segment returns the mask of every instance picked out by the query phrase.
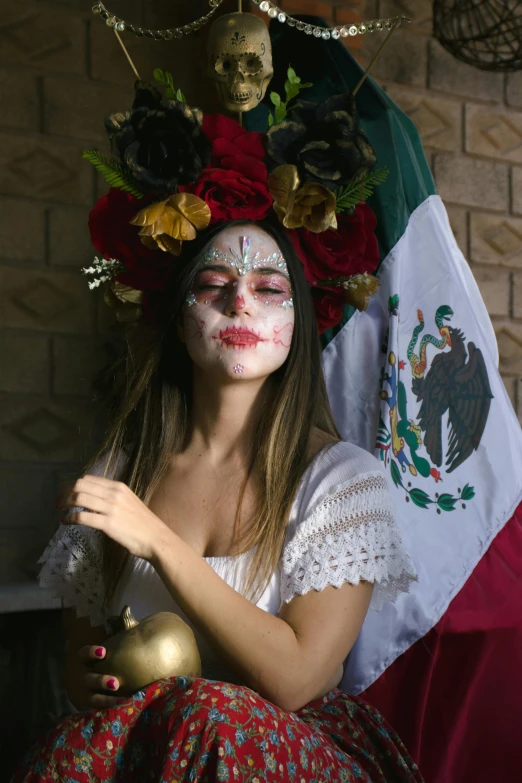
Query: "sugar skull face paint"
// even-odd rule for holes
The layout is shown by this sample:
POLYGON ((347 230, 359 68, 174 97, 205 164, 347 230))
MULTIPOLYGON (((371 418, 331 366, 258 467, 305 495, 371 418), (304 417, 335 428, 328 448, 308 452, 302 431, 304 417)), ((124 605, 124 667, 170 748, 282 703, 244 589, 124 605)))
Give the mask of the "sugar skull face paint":
POLYGON ((282 366, 289 353, 294 325, 294 317, 291 285, 286 264, 277 244, 271 236, 256 226, 233 226, 217 235, 197 271, 193 287, 188 296, 183 311, 183 324, 180 334, 195 365, 210 374, 232 378, 238 382, 266 377, 282 366))

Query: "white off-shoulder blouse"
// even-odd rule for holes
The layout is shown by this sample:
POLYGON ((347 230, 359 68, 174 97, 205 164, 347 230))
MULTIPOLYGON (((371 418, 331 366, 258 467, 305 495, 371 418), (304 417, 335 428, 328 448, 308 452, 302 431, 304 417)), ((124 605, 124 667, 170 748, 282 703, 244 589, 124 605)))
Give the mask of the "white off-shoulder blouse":
MULTIPOLYGON (((400 592, 407 592, 411 581, 416 580, 416 570, 404 546, 395 520, 386 477, 377 458, 358 447, 345 441, 323 448, 311 462, 303 475, 290 513, 282 556, 269 584, 256 605, 276 616, 284 603, 311 590, 319 591, 328 586, 339 587, 345 583, 358 584, 362 579, 375 584, 369 611, 379 611, 388 600, 393 602, 400 592)), ((79 525, 62 525, 50 541, 39 561, 43 565, 38 577, 41 586, 50 589, 55 597, 61 598, 63 607, 75 607, 77 617, 88 616, 92 625, 104 625, 109 631, 108 617, 120 613, 124 605, 129 604, 137 621, 162 610, 178 613, 193 629, 201 652, 203 677, 237 683, 236 678, 178 606, 151 564, 141 558, 131 558, 106 613, 102 611, 103 584, 101 566, 101 550, 102 534, 97 530, 79 525)), ((240 593, 244 574, 253 551, 238 556, 205 558, 218 575, 240 593)))

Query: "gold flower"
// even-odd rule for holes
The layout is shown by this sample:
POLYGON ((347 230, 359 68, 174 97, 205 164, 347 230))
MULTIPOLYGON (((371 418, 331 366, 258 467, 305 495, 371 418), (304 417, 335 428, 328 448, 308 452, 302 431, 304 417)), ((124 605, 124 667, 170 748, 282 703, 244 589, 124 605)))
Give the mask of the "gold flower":
POLYGON ((274 199, 274 209, 279 219, 285 227, 291 229, 304 227, 315 233, 319 233, 331 228, 337 228, 336 207, 336 197, 334 193, 324 186, 315 182, 307 182, 300 186, 297 167, 291 164, 284 164, 277 167, 269 177, 269 189, 274 199))
POLYGON ((116 317, 118 322, 127 323, 132 323, 137 321, 140 317, 142 313, 143 291, 138 290, 118 282, 113 279, 105 289, 104 294, 104 302, 115 311, 116 317))
POLYGON ((150 249, 159 249, 177 256, 181 253, 182 241, 194 239, 198 230, 202 230, 208 226, 211 216, 210 208, 204 200, 192 194, 186 193, 176 193, 163 201, 154 203, 139 211, 130 223, 143 227, 139 233, 142 243, 150 249))
POLYGON ((358 310, 363 311, 367 310, 370 298, 379 290, 380 285, 380 281, 377 277, 364 273, 353 276, 347 281, 343 283, 345 303, 354 307, 358 310))

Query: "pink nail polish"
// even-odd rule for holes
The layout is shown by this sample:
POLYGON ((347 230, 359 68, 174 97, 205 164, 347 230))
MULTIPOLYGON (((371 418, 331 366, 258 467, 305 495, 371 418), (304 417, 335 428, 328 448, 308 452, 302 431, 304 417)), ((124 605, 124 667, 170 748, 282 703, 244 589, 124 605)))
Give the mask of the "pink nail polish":
POLYGON ((102 647, 96 648, 95 655, 101 658, 104 654, 104 648, 102 647))
POLYGON ((116 681, 115 679, 109 679, 107 682, 107 686, 112 689, 115 690, 116 690, 117 686, 116 681))

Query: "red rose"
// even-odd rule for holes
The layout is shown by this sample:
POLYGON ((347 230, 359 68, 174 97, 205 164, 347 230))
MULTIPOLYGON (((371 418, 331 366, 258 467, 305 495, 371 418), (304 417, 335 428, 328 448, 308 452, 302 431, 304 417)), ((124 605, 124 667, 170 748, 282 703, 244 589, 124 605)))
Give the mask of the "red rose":
POLYGON ((155 289, 159 290, 163 288, 172 269, 174 257, 161 251, 148 249, 141 241, 139 234, 140 227, 134 226, 129 222, 152 198, 138 199, 130 194, 112 187, 108 192, 99 199, 91 211, 89 217, 89 226, 93 247, 106 259, 114 258, 119 261, 126 267, 126 271, 117 275, 116 280, 139 290, 155 289))
POLYGON ((184 186, 181 190, 192 193, 206 201, 212 213, 211 223, 241 219, 247 219, 257 221, 264 219, 272 206, 273 200, 267 187, 263 182, 256 181, 243 176, 241 172, 216 168, 206 168, 193 186, 184 186))
POLYGON ((376 218, 371 208, 364 203, 355 207, 355 214, 351 217, 341 214, 337 216, 338 228, 319 233, 314 233, 305 228, 288 231, 297 253, 303 263, 308 282, 313 285, 317 281, 341 277, 348 277, 366 272, 372 274, 379 264, 380 257, 377 238, 374 233, 376 218))
POLYGON ((320 294, 318 289, 312 289, 314 309, 319 333, 320 335, 327 329, 337 325, 341 320, 343 313, 343 297, 341 293, 330 291, 326 293, 320 294))
POLYGON ((214 115, 205 115, 202 128, 204 133, 211 142, 211 161, 210 168, 230 169, 239 173, 253 181, 267 183, 268 175, 266 167, 263 161, 265 157, 265 134, 258 132, 250 132, 244 129, 238 122, 223 115, 216 114, 214 115))

